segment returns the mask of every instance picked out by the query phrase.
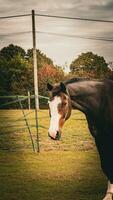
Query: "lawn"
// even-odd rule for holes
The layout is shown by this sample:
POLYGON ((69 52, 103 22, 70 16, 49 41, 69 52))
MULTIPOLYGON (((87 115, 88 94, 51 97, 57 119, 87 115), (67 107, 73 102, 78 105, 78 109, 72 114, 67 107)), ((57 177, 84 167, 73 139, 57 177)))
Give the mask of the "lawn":
MULTIPOLYGON (((39 110, 39 122, 40 154, 32 152, 32 147, 28 131, 25 127, 25 122, 22 118, 22 112, 19 110, 1 110, 0 113, 0 200, 71 200, 101 200, 105 192, 106 186, 106 180, 101 170, 99 158, 96 150, 94 142, 88 131, 87 124, 84 116, 81 112, 73 111, 71 118, 67 121, 64 127, 61 141, 53 141, 47 137, 47 129, 49 125, 48 111, 44 110, 39 110), (18 121, 13 121, 18 119, 18 121)), ((35 122, 34 117, 34 112, 31 112, 27 117, 28 121, 31 126, 34 141, 36 147, 36 134, 34 126, 35 122)), ((24 111, 27 113, 30 111, 24 111)))

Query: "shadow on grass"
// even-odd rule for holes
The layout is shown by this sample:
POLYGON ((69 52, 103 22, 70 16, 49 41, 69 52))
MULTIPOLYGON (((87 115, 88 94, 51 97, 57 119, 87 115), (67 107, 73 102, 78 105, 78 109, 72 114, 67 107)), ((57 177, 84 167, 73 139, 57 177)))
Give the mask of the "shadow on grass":
MULTIPOLYGON (((31 153, 31 149, 26 141, 27 141, 28 133, 25 132, 24 135, 12 131, 12 133, 8 135, 5 135, 4 132, 1 132, 0 147, 3 151, 0 151, 0 200, 58 200, 101 200, 105 191, 106 180, 101 171, 98 157, 96 151, 92 147, 85 151, 85 147, 82 148, 82 152, 79 147, 79 151, 63 151, 63 147, 60 151, 57 150, 42 152, 38 154, 31 153), (24 146, 25 144, 29 146, 24 146)), ((8 116, 7 110, 4 114, 4 118, 13 119, 18 116, 18 112, 11 113, 11 116, 8 116)), ((78 134, 73 136, 77 138, 76 144, 79 146, 80 144, 80 139, 83 137, 82 134, 78 137, 78 134)), ((65 142, 69 142, 68 137, 68 131, 65 136, 66 140, 65 142)), ((70 137, 70 145, 72 144, 73 138, 70 137)), ((42 133, 44 138, 46 133, 42 133)), ((83 140, 86 141, 86 135, 83 140)), ((53 145, 50 142, 49 145, 53 145)), ((8 123, 4 122, 6 125, 8 123)))
POLYGON ((102 173, 99 167, 98 158, 95 152, 91 152, 44 152, 40 154, 22 153, 24 154, 14 153, 10 153, 9 155, 5 153, 0 153, 0 199, 9 200, 22 200, 20 199, 28 200, 32 200, 36 199, 41 200, 59 200, 57 199, 64 200, 101 200, 105 191, 105 187, 106 183, 102 173))
MULTIPOLYGON (((25 122, 24 117, 21 110, 0 110, 0 151, 14 152, 18 151, 31 150, 32 152, 32 145, 29 134, 28 129, 25 122), (18 120, 19 119, 21 120, 18 120)), ((30 111, 26 111, 27 114, 30 111)), ((34 138, 34 135, 33 136, 34 138)))

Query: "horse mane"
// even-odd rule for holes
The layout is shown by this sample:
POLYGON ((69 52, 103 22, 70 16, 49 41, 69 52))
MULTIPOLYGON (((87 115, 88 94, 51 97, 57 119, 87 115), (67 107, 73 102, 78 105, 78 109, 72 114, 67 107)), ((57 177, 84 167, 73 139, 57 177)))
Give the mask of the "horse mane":
POLYGON ((75 77, 77 78, 73 78, 65 81, 64 82, 65 85, 77 82, 79 82, 83 81, 92 80, 91 78, 87 78, 83 77, 79 78, 81 77, 75 77))

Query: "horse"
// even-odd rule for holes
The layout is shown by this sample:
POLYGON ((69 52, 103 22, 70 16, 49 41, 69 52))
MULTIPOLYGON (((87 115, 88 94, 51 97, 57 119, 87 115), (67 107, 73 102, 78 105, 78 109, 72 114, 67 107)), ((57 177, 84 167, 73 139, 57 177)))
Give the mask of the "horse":
POLYGON ((94 138, 95 142, 100 158, 101 167, 108 180, 108 185, 105 197, 104 196, 103 200, 112 200, 113 194, 113 81, 109 79, 100 80, 96 80, 83 78, 74 78, 63 82, 61 82, 58 84, 52 85, 49 83, 47 83, 47 88, 50 94, 50 99, 48 103, 49 104, 50 120, 50 126, 48 132, 49 137, 54 140, 59 140, 61 136, 61 131, 65 121, 69 119, 71 112, 72 108, 79 110, 85 114, 88 126, 90 132, 94 138))

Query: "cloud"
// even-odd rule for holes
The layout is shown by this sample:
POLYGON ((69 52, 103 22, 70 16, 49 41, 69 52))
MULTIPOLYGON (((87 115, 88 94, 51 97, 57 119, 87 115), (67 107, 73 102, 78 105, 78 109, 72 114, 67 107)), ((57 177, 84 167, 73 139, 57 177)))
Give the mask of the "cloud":
MULTIPOLYGON (((88 0, 53 0, 18 0, 20 1, 14 0, 0 0, 0 16, 14 15, 31 13, 31 9, 36 9, 36 13, 60 15, 64 16, 89 18, 100 19, 113 20, 113 0, 94 0, 96 1, 88 0)), ((66 61, 70 62, 76 56, 82 52, 90 51, 90 50, 102 55, 108 60, 112 60, 113 45, 109 43, 86 40, 74 38, 65 38, 56 36, 52 36, 42 35, 37 34, 37 48, 39 48, 45 53, 54 59, 58 64, 62 64, 66 61)), ((113 26, 111 24, 103 23, 69 20, 51 18, 37 17, 36 20, 36 27, 37 31, 53 32, 57 33, 77 35, 84 35, 104 37, 112 37, 113 30, 113 26)), ((31 17, 26 17, 24 18, 19 18, 0 20, 0 35, 4 35, 8 33, 15 32, 31 31, 31 17)), ((22 35, 0 36, 0 48, 11 43, 14 43, 21 46, 26 49, 31 48, 32 46, 32 34, 24 34, 22 35)))

